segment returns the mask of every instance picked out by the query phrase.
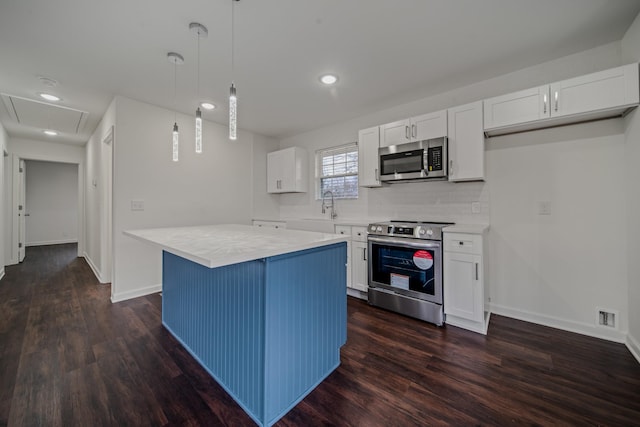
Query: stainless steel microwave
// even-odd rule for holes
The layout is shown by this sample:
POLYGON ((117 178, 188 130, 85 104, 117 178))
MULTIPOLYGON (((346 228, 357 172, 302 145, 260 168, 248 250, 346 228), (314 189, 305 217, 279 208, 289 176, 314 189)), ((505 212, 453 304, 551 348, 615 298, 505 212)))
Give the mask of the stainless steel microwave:
POLYGON ((444 180, 448 177, 448 149, 446 136, 420 141, 379 148, 380 180, 386 182, 404 182, 408 181, 437 179, 444 180))

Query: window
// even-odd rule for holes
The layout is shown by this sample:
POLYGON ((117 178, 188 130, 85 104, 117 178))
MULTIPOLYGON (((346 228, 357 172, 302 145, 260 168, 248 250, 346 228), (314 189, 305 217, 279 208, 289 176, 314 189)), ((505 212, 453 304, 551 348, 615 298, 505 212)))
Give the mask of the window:
POLYGON ((324 192, 331 191, 335 198, 358 198, 358 148, 356 142, 345 145, 317 151, 316 156, 317 164, 316 175, 318 179, 317 192, 317 199, 321 199, 324 192))

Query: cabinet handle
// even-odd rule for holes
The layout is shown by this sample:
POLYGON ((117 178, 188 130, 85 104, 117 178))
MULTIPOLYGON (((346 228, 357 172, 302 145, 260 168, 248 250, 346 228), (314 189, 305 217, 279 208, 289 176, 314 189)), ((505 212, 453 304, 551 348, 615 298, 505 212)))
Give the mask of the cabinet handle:
POLYGON ((367 248, 363 248, 363 260, 365 261, 367 260, 366 253, 367 248))
POLYGON ((476 262, 475 265, 475 280, 478 281, 479 279, 479 263, 476 262))
POLYGON ((453 160, 449 160, 449 174, 452 175, 453 175, 453 160))
POLYGON ((555 110, 557 113, 558 109, 558 91, 555 91, 554 95, 555 103, 555 110))
POLYGON ((410 131, 409 126, 405 126, 405 137, 406 139, 410 139, 410 131))
POLYGON ((416 138, 417 134, 417 125, 413 124, 412 125, 412 137, 415 138, 416 138))
POLYGON ((379 173, 379 169, 376 168, 375 171, 375 180, 378 181, 380 180, 379 173))
POLYGON ((545 93, 543 96, 543 113, 546 114, 547 110, 547 96, 545 93))

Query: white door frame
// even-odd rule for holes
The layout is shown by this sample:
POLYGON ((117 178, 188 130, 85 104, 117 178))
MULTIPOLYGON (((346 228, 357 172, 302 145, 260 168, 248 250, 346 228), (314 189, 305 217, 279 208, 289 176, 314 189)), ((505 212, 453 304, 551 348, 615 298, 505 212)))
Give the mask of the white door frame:
POLYGON ((18 159, 18 181, 17 185, 18 193, 16 210, 17 208, 18 226, 18 262, 22 262, 24 260, 26 251, 26 165, 24 159, 18 159))
POLYGON ((76 164, 78 168, 78 239, 77 256, 83 258, 85 251, 85 171, 84 160, 76 161, 55 156, 39 155, 32 155, 25 157, 21 157, 17 154, 10 153, 12 166, 11 181, 12 179, 11 188, 12 211, 11 222, 11 247, 10 258, 7 262, 7 265, 17 264, 19 256, 18 253, 18 235, 19 219, 17 213, 19 191, 18 187, 19 183, 19 174, 18 170, 20 160, 31 160, 71 164, 76 164))
POLYGON ((101 274, 102 272, 101 282, 106 283, 111 283, 113 275, 112 263, 113 257, 112 240, 113 242, 112 229, 112 204, 113 170, 113 152, 114 128, 112 125, 105 136, 103 137, 101 146, 102 156, 101 172, 103 185, 102 204, 103 205, 101 215, 103 220, 101 226, 101 274))

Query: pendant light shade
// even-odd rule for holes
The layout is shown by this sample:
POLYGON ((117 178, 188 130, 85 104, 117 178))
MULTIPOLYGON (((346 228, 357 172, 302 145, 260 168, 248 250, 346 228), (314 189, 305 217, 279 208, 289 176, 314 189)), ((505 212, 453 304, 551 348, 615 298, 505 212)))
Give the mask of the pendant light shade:
POLYGON ((176 163, 179 159, 179 132, 177 123, 174 122, 173 130, 172 135, 173 133, 172 142, 172 160, 176 163))
POLYGON ((202 122, 201 111, 199 106, 196 111, 195 126, 195 153, 202 153, 202 122))
POLYGON ((237 140, 237 103, 236 88, 232 82, 230 90, 229 103, 229 136, 230 140, 237 140))

